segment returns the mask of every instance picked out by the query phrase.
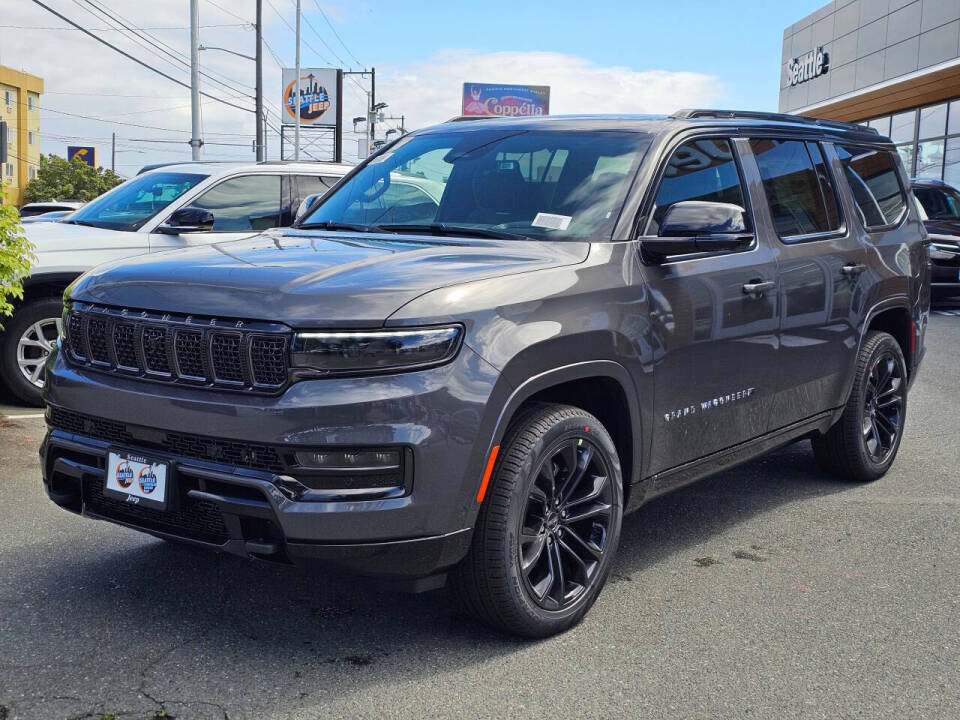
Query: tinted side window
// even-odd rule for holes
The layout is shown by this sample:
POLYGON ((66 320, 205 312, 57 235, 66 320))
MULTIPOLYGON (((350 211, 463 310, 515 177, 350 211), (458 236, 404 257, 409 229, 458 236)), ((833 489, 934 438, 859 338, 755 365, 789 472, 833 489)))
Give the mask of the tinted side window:
POLYGON ((213 232, 260 231, 280 226, 282 205, 281 194, 281 176, 268 174, 236 177, 225 181, 215 186, 191 203, 192 206, 208 209, 214 214, 213 232))
POLYGON ((797 140, 784 140, 759 138, 749 141, 763 181, 763 186, 777 233, 782 238, 834 231, 840 227, 836 199, 819 146, 797 140))
POLYGON ((960 195, 951 194, 934 188, 914 188, 914 194, 930 219, 946 219, 955 220, 960 218, 960 195))
POLYGON ((672 204, 683 201, 697 200, 729 203, 745 208, 744 191, 730 141, 723 139, 701 139, 686 142, 675 150, 666 168, 657 193, 653 210, 645 234, 656 235, 665 213, 672 204))
POLYGON ((846 178, 865 224, 867 228, 878 227, 892 224, 898 221, 906 208, 906 200, 898 175, 896 160, 893 154, 888 151, 845 145, 837 145, 836 149, 843 165, 846 178))
POLYGON ((339 181, 340 177, 314 176, 305 176, 301 175, 296 177, 298 189, 297 204, 307 197, 312 194, 318 194, 323 195, 339 181))

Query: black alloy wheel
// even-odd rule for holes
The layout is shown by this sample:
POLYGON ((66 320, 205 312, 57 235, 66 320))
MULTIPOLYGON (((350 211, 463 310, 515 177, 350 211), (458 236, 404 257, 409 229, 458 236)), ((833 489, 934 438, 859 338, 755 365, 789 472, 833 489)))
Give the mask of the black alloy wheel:
POLYGON ((610 573, 619 540, 623 509, 623 486, 619 456, 611 436, 596 417, 577 407, 533 402, 519 411, 504 435, 490 480, 481 503, 469 553, 452 573, 452 587, 459 605, 475 618, 499 630, 528 637, 545 637, 564 631, 579 622, 597 599, 610 573))
POLYGON ((896 446, 902 430, 906 383, 902 373, 902 368, 892 352, 888 351, 880 356, 870 368, 864 402, 862 428, 866 450, 872 460, 878 464, 883 463, 896 446))
POLYGON ((546 453, 529 488, 524 509, 520 516, 518 552, 521 572, 526 586, 536 603, 547 610, 560 610, 574 605, 595 578, 607 548, 613 505, 610 474, 602 454, 586 436, 588 431, 576 433, 558 442, 546 453))
POLYGON ((826 432, 811 439, 818 466, 842 480, 864 482, 876 480, 884 475, 895 460, 903 436, 906 414, 908 387, 908 369, 900 344, 887 332, 869 331, 864 339, 859 350, 851 392, 838 420, 826 432))

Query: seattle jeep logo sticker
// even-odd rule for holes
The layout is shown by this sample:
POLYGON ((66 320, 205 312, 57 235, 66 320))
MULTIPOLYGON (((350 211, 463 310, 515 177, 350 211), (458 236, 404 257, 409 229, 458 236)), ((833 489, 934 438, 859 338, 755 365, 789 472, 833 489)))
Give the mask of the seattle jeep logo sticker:
POLYGON ((141 491, 145 494, 151 494, 155 489, 157 485, 157 478, 152 467, 148 466, 142 469, 138 479, 141 491))
POLYGON ((116 467, 116 481, 120 487, 126 489, 130 487, 133 480, 133 471, 129 463, 125 462, 116 467))

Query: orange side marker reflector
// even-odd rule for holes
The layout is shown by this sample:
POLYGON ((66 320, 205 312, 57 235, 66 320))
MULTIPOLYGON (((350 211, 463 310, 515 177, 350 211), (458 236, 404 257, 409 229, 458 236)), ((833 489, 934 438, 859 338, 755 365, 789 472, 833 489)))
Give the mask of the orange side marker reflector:
POLYGON ((492 448, 486 465, 482 480, 477 496, 477 502, 482 504, 488 485, 489 481, 493 471, 500 447, 498 444, 492 448))

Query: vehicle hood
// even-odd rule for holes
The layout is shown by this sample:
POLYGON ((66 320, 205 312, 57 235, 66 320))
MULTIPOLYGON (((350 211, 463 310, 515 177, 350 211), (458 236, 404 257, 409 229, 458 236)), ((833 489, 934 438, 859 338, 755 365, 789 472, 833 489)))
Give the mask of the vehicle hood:
POLYGON ((70 291, 72 299, 121 307, 199 315, 285 322, 295 327, 377 327, 405 303, 430 290, 477 280, 579 263, 588 256, 589 243, 497 240, 320 232, 291 230, 271 231, 252 238, 144 256, 99 266, 80 278, 70 291))
POLYGON ((956 236, 956 240, 960 240, 960 220, 926 220, 924 223, 927 232, 933 234, 956 236))
POLYGON ((143 240, 136 233, 78 225, 60 222, 36 222, 23 225, 27 239, 33 244, 37 253, 60 252, 102 246, 106 244, 115 245, 119 242, 126 240, 133 246, 142 244, 143 240))

